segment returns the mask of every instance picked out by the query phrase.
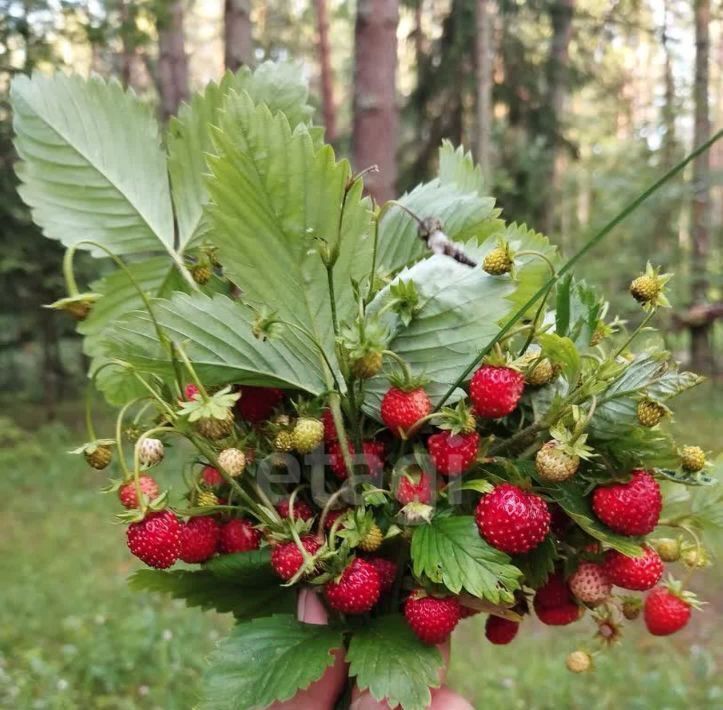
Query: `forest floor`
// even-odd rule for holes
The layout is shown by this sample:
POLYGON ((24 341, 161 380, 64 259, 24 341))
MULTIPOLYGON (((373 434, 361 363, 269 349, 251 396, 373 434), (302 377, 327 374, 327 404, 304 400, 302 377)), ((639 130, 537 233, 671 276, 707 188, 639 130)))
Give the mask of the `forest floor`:
MULTIPOLYGON (((0 577, 2 584, 0 611, 0 707, 19 709, 132 709, 188 710, 196 700, 205 658, 231 621, 152 595, 130 593, 125 580, 137 566, 125 548, 123 527, 113 523, 111 499, 97 493, 103 477, 87 469, 78 458, 65 455, 83 435, 63 425, 32 427, 37 410, 13 411, 24 430, 9 419, 0 419, 0 577)), ((588 620, 563 630, 547 629, 531 618, 524 623, 518 637, 509 647, 493 647, 484 640, 482 616, 462 622, 455 636, 449 684, 469 698, 476 707, 542 710, 550 708, 641 709, 662 710, 723 707, 723 631, 719 624, 723 598, 723 573, 719 566, 701 574, 692 587, 710 603, 681 634, 664 640, 646 635, 640 621, 626 628, 624 643, 596 658, 596 672, 575 677, 564 669, 564 655, 591 640, 594 625, 588 620)), ((703 388, 680 399, 676 427, 681 439, 719 450, 723 403, 719 389, 703 388)), ((720 536, 715 547, 723 552, 720 536)))

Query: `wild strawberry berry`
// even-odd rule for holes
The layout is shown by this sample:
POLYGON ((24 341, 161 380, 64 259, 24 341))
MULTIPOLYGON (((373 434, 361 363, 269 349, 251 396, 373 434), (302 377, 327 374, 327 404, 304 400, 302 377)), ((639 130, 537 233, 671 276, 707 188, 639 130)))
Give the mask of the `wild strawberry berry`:
POLYGON ((549 441, 543 445, 541 449, 537 452, 535 459, 535 464, 537 472, 541 480, 545 482, 561 482, 570 478, 576 474, 580 465, 580 457, 567 451, 556 441, 549 441))
POLYGON ((291 453, 294 449, 294 441, 291 432, 283 430, 277 433, 274 439, 273 447, 276 452, 285 453, 291 453))
POLYGON ((621 609, 625 619, 630 620, 634 620, 639 617, 642 607, 642 603, 640 599, 636 597, 624 597, 621 609))
POLYGON ((184 397, 186 401, 192 401, 200 392, 200 391, 197 385, 193 383, 187 383, 184 388, 184 397))
POLYGON ((664 587, 659 587, 652 590, 648 595, 645 601, 643 613, 645 624, 650 633, 657 636, 669 635, 678 631, 687 625, 691 617, 691 604, 685 599, 664 587))
MULTIPOLYGON (((130 509, 139 507, 138 492, 135 479, 132 479, 120 486, 118 490, 118 497, 123 506, 130 509)), ((138 484, 141 494, 145 496, 147 502, 154 500, 159 494, 160 491, 157 483, 151 476, 145 475, 140 475, 138 479, 138 484)))
POLYGON ((241 397, 237 400, 235 407, 237 413, 240 418, 252 423, 257 424, 269 418, 275 408, 281 401, 284 395, 283 391, 277 388, 265 387, 259 387, 243 385, 240 388, 241 397))
POLYGON ((233 432, 234 426, 234 418, 232 412, 228 411, 222 418, 210 417, 202 417, 195 422, 196 429, 202 436, 211 440, 216 441, 227 437, 233 432))
POLYGON ((83 451, 84 457, 89 466, 97 470, 103 470, 109 465, 112 459, 112 451, 110 446, 102 444, 89 444, 83 451))
POLYGON ((217 550, 219 539, 219 525, 213 517, 207 516, 199 516, 190 519, 181 526, 181 545, 179 557, 183 561, 189 563, 201 563, 209 559, 217 550))
MULTIPOLYGON (((373 440, 362 442, 363 461, 371 476, 375 477, 383 471, 384 461, 385 448, 383 443, 373 440)), ((329 444, 328 452, 329 458, 329 465, 336 477, 344 481, 348 475, 342 451, 340 442, 334 441, 329 444)), ((356 466, 360 462, 355 459, 356 450, 352 444, 348 442, 348 449, 352 459, 352 465, 356 466)))
POLYGON ((609 579, 614 585, 628 590, 641 591, 648 590, 655 586, 662 576, 664 571, 664 566, 659 554, 651 547, 646 544, 643 548, 644 554, 640 557, 628 557, 615 550, 608 550, 605 555, 604 568, 609 579))
POLYGON ((485 624, 485 637, 492 643, 496 645, 505 645, 510 643, 517 635, 520 623, 493 615, 489 615, 485 624))
POLYGON ((649 274, 645 274, 634 279, 630 285, 630 294, 640 303, 649 303, 655 301, 659 295, 662 289, 662 285, 657 278, 649 274))
POLYGON ((681 545, 679 539, 671 538, 660 538, 653 541, 654 548, 659 555, 662 561, 667 563, 679 560, 681 555, 681 545))
POLYGON ((324 522, 324 528, 327 532, 329 529, 330 531, 337 519, 346 514, 350 509, 348 508, 344 508, 337 510, 333 510, 328 513, 326 518, 324 522))
POLYGON ((430 476, 420 469, 414 469, 404 472, 397 480, 395 497, 402 505, 406 505, 412 502, 416 502, 424 504, 429 504, 432 497, 432 484, 430 476))
MULTIPOLYGON (((271 565, 275 572, 282 580, 287 581, 294 577, 301 568, 304 562, 304 558, 296 543, 293 540, 288 542, 279 544, 272 549, 271 558, 271 565)), ((301 537, 301 542, 303 547, 311 557, 321 548, 321 542, 315 537, 311 535, 301 537)), ((313 570, 309 570, 306 574, 310 574, 313 570)))
POLYGON ((697 446, 685 446, 680 450, 682 468, 689 472, 697 472, 702 470, 706 464, 706 456, 704 450, 697 446))
POLYGON ((217 458, 219 467, 232 477, 238 477, 244 471, 246 464, 246 456, 242 450, 235 448, 226 448, 220 452, 217 458))
POLYGON ((538 359, 538 356, 533 356, 530 366, 527 371, 525 378, 526 384, 537 387, 543 386, 549 383, 555 377, 556 371, 555 367, 548 358, 538 359))
POLYGON ((646 471, 637 468, 632 474, 632 478, 629 482, 597 487, 592 493, 592 507, 596 516, 612 530, 624 535, 639 536, 649 534, 657 525, 662 507, 662 498, 658 482, 646 471))
POLYGON ((574 673, 582 673, 592 669, 592 658, 589 653, 580 650, 569 653, 565 661, 567 669, 574 673))
POLYGON ((559 626, 570 624, 579 619, 583 611, 575 602, 569 587, 560 573, 555 573, 549 577, 546 583, 536 591, 533 600, 533 606, 537 615, 541 622, 548 625, 559 626))
POLYGON ((469 468, 476 459, 479 446, 480 437, 477 432, 454 434, 448 431, 441 431, 430 436, 427 441, 427 449, 436 468, 442 475, 453 477, 458 476, 469 468))
POLYGON ((128 547, 132 554, 149 566, 159 569, 164 569, 172 566, 179 557, 181 546, 181 524, 177 517, 169 509, 164 511, 149 513, 140 521, 129 525, 126 532, 128 547))
POLYGON ((475 510, 475 518, 480 534, 490 545, 510 554, 520 554, 528 552, 538 546, 549 533, 551 516, 545 501, 540 497, 511 484, 502 484, 495 487, 492 492, 482 497, 475 510))
POLYGON ((324 428, 323 424, 320 420, 309 417, 300 417, 297 421, 291 433, 294 449, 301 454, 306 454, 312 451, 323 441, 324 433, 324 428))
POLYGON ((643 399, 637 404, 636 413, 638 421, 642 426, 651 428, 659 424, 668 413, 668 409, 663 405, 650 399, 643 399))
MULTIPOLYGON (((311 520, 315 516, 311 507, 304 501, 297 498, 294 501, 294 507, 293 511, 295 520, 296 519, 307 521, 311 520)), ((275 507, 280 516, 285 519, 290 517, 290 510, 289 499, 285 499, 277 503, 275 507)))
POLYGON ((491 275, 501 275, 509 273, 512 269, 513 263, 508 245, 494 247, 484 258, 482 267, 485 272, 491 275))
POLYGON ((376 567, 369 562, 360 558, 355 558, 344 570, 338 579, 327 583, 324 588, 325 597, 332 608, 346 614, 361 614, 371 610, 378 600, 381 593, 381 581, 376 567))
POLYGON ((421 387, 406 391, 396 387, 391 387, 384 396, 381 403, 381 416, 385 425, 397 436, 407 432, 421 419, 427 416, 431 411, 431 402, 425 390, 421 387))
POLYGON ((197 493, 196 498, 196 506, 200 508, 210 508, 219 505, 219 498, 212 491, 202 490, 197 493))
POLYGON ((261 534, 248 519, 232 519, 221 526, 218 543, 219 552, 226 554, 241 552, 246 552, 259 549, 261 540, 261 534))
POLYGON ((218 470, 210 465, 203 468, 201 476, 204 483, 212 488, 220 485, 224 482, 224 479, 218 470))
POLYGON ((476 609, 461 604, 460 608, 461 614, 461 619, 466 619, 481 613, 481 610, 476 609))
POLYGON ((455 628, 461 617, 461 605, 455 597, 448 597, 440 598, 429 596, 423 596, 423 592, 416 591, 411 593, 404 605, 404 615, 411 629, 424 644, 433 645, 444 642, 455 628))
POLYGON ((324 429, 324 442, 328 444, 339 439, 331 410, 325 409, 322 414, 321 419, 324 429))
POLYGON ((367 560, 377 571, 379 575, 382 594, 389 592, 393 587, 396 578, 397 566, 393 561, 380 557, 368 557, 367 560))
POLYGON ((190 272, 193 279, 198 285, 205 285, 210 279, 213 273, 211 268, 206 264, 197 263, 190 268, 190 272))
POLYGON ((146 467, 151 467, 161 462, 164 457, 164 445, 160 440, 152 438, 145 438, 140 441, 138 452, 138 457, 141 464, 146 467))
MULTIPOLYGON (((329 464, 332 471, 337 478, 344 481, 348 476, 346 465, 342 452, 342 448, 339 441, 334 441, 330 443, 328 448, 329 464)), ((353 457, 354 451, 353 447, 349 442, 348 446, 349 454, 353 457)))
POLYGON ((610 596, 612 585, 601 565, 590 562, 582 562, 568 580, 569 589, 577 599, 592 606, 596 606, 602 603, 610 596))
POLYGON ((362 449, 364 457, 364 462, 368 469, 371 476, 376 477, 383 472, 385 451, 385 446, 383 442, 375 440, 362 441, 362 449))
POLYGON ((366 552, 373 552, 380 548, 383 541, 383 533, 377 524, 373 523, 359 544, 360 549, 366 552))
POLYGON ((524 390, 524 376, 516 370, 506 367, 499 367, 488 365, 482 365, 474 374, 470 383, 470 396, 475 412, 480 416, 486 418, 500 418, 508 415, 515 410, 524 390))
POLYGON ((351 363, 351 371, 354 376, 359 379, 368 379, 377 375, 381 370, 383 363, 383 356, 381 352, 377 351, 371 351, 355 359, 351 363))

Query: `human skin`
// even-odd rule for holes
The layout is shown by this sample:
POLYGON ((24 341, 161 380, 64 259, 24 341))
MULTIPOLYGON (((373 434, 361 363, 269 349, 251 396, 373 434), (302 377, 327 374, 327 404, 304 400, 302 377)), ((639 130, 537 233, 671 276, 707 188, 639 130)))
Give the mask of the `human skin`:
MULTIPOLYGON (((273 703, 269 710, 333 710, 336 700, 343 690, 346 681, 348 668, 344 658, 344 652, 341 648, 334 651, 335 661, 319 680, 311 684, 308 688, 301 690, 289 701, 273 703)), ((313 590, 305 588, 300 591, 298 599, 297 614, 300 621, 312 624, 328 624, 328 616, 326 610, 313 590)), ((432 689, 432 701, 428 710, 474 710, 473 706, 460 696, 443 685, 438 689, 432 689)), ((352 694, 351 710, 390 710, 388 703, 375 700, 368 691, 359 691, 356 687, 352 694)), ((440 681, 444 684, 449 660, 449 642, 438 647, 444 658, 444 664, 440 674, 440 681)))

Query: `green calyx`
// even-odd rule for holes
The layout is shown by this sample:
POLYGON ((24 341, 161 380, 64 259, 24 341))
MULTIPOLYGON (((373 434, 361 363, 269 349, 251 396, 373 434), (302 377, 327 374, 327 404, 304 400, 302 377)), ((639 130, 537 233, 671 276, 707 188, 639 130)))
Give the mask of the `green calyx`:
POLYGON ((196 422, 202 419, 215 419, 221 421, 228 420, 231 411, 236 402, 240 397, 240 393, 231 391, 231 386, 227 386, 217 392, 209 395, 206 400, 199 394, 195 395, 193 399, 189 401, 182 402, 178 413, 186 417, 189 422, 196 422))
POLYGON ((454 434, 469 434, 476 430, 476 420, 471 410, 465 401, 461 400, 455 407, 444 407, 439 414, 440 422, 436 425, 441 429, 447 430, 454 434))

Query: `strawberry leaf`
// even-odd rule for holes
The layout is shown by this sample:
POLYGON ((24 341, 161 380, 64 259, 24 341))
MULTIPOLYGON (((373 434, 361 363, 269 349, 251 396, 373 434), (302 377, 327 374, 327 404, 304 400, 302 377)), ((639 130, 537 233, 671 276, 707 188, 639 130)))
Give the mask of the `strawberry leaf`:
POLYGON ((220 579, 234 582, 238 584, 253 586, 260 586, 278 582, 270 564, 270 547, 259 550, 221 555, 213 558, 204 564, 204 568, 220 579))
POLYGON ((251 586, 235 581, 221 579, 210 571, 202 570, 198 571, 178 570, 167 571, 142 569, 129 578, 129 586, 136 591, 151 591, 167 594, 176 599, 183 599, 188 607, 199 607, 205 610, 212 609, 221 613, 233 613, 238 620, 257 616, 289 611, 295 609, 295 596, 292 591, 272 582, 264 586, 251 586))
POLYGON ((492 547, 482 539, 472 516, 437 516, 428 524, 417 527, 412 538, 411 555, 413 562, 414 574, 419 577, 424 575, 434 582, 443 584, 452 592, 458 595, 463 589, 473 595, 496 603, 513 600, 512 592, 519 587, 520 570, 513 566, 508 555, 492 547))
POLYGON ((200 707, 204 710, 218 710, 264 708, 276 701, 286 701, 318 679, 334 661, 332 650, 343 647, 342 630, 331 626, 304 624, 291 615, 276 615, 239 624, 234 628, 229 637, 220 642, 210 659, 210 663, 204 679, 203 698, 200 707))
POLYGON ((404 710, 423 710, 431 704, 430 688, 440 686, 439 672, 443 662, 437 647, 424 645, 413 633, 400 614, 376 617, 353 635, 347 654, 347 659, 350 664, 349 675, 356 678, 357 686, 361 689, 368 689, 373 697, 379 701, 386 700, 389 707, 401 706, 404 710))
POLYGON ((536 589, 545 584, 550 574, 554 571, 557 554, 556 547, 552 536, 549 536, 539 545, 527 554, 515 556, 514 559, 515 564, 523 571, 526 585, 536 589))

